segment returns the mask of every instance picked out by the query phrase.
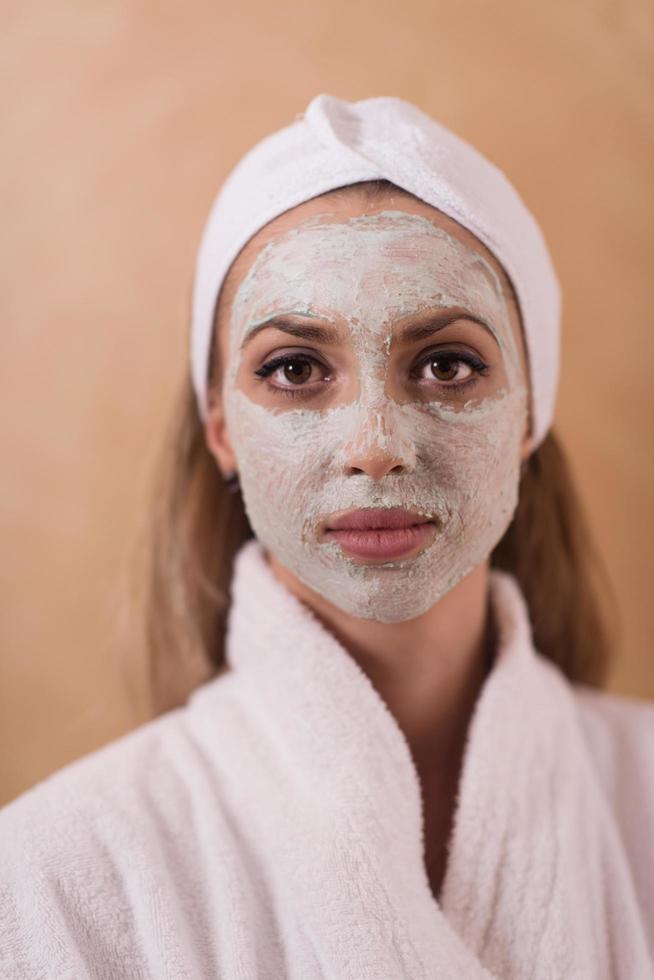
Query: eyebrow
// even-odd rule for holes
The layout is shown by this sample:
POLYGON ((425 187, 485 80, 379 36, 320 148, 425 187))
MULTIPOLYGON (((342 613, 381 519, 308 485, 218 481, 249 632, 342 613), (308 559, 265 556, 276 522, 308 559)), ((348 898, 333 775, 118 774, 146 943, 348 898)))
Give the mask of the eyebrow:
MULTIPOLYGON (((454 322, 462 319, 474 322, 484 328, 499 343, 496 329, 485 319, 477 316, 462 308, 453 308, 427 314, 422 316, 419 322, 411 324, 400 329, 394 338, 405 344, 425 339, 454 322)), ((339 345, 340 339, 339 331, 331 327, 308 324, 294 323, 282 315, 273 315, 252 328, 246 335, 241 345, 241 351, 264 329, 273 328, 302 339, 311 340, 329 346, 339 345)))
POLYGON ((338 332, 329 327, 306 324, 297 324, 279 315, 273 315, 255 326, 247 333, 241 345, 241 351, 263 330, 269 328, 274 328, 300 338, 311 340, 327 345, 337 345, 340 340, 338 332))
POLYGON ((454 322, 461 320, 467 320, 475 323, 483 328, 499 343, 497 332, 496 328, 488 321, 462 308, 454 308, 435 313, 430 313, 419 322, 402 328, 397 335, 400 342, 407 343, 424 339, 454 322))

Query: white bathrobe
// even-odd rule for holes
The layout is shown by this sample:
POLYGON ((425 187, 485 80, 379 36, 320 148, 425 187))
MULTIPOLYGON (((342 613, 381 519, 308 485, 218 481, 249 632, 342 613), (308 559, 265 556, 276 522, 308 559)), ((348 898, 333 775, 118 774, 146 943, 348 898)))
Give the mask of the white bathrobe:
POLYGON ((654 704, 570 685, 560 671, 534 651, 525 602, 513 577, 493 570, 490 589, 499 627, 498 655, 476 703, 468 734, 447 868, 440 903, 432 897, 424 867, 420 786, 406 739, 376 689, 340 644, 274 576, 256 539, 243 545, 235 563, 227 649, 229 671, 198 688, 187 703, 58 771, 0 811, 1 978, 35 980, 212 980, 315 980, 531 980, 650 980, 654 973, 654 704))

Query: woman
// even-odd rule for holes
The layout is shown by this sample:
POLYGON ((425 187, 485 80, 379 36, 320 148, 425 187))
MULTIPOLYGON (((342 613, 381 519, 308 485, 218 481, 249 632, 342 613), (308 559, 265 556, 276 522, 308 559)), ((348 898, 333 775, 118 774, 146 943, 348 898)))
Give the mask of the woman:
POLYGON ((0 812, 3 875, 3 976, 302 978, 643 978, 652 975, 654 864, 648 842, 654 816, 654 706, 603 692, 608 646, 596 595, 591 550, 562 454, 551 428, 558 367, 559 291, 539 228, 506 178, 476 151, 405 101, 385 97, 351 103, 322 94, 292 123, 251 150, 228 178, 209 217, 196 269, 190 373, 155 514, 149 598, 153 688, 160 717, 47 779, 0 812))

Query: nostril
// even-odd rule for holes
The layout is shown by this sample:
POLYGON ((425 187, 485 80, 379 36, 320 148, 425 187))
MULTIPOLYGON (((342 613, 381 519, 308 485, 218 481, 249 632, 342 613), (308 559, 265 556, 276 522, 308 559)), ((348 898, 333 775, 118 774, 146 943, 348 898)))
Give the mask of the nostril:
POLYGON ((345 467, 345 474, 350 475, 366 474, 369 477, 375 480, 379 480, 392 473, 397 475, 406 472, 406 466, 401 463, 395 463, 391 460, 385 459, 378 457, 373 457, 368 460, 362 461, 356 464, 351 464, 345 467))

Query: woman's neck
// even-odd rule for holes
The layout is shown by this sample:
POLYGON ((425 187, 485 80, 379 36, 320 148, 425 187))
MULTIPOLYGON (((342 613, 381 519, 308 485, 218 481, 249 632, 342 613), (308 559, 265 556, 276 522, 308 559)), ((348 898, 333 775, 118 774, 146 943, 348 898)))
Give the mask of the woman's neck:
POLYGON ((489 614, 489 561, 482 562, 426 613, 411 620, 395 623, 379 623, 350 616, 307 587, 270 554, 268 560, 275 574, 293 594, 306 603, 360 666, 387 705, 407 740, 420 775, 427 779, 433 774, 447 771, 460 763, 459 754, 473 708, 488 672, 494 649, 492 618, 489 614))
POLYGON ((489 596, 489 560, 478 566, 434 606, 421 616, 404 622, 384 624, 349 616, 306 587, 272 557, 268 561, 280 580, 299 598, 307 604, 357 662, 387 705, 407 740, 418 776, 422 798, 425 872, 433 895, 439 901, 447 866, 447 855, 454 819, 458 788, 469 724, 475 704, 491 667, 496 645, 495 627, 489 596))

